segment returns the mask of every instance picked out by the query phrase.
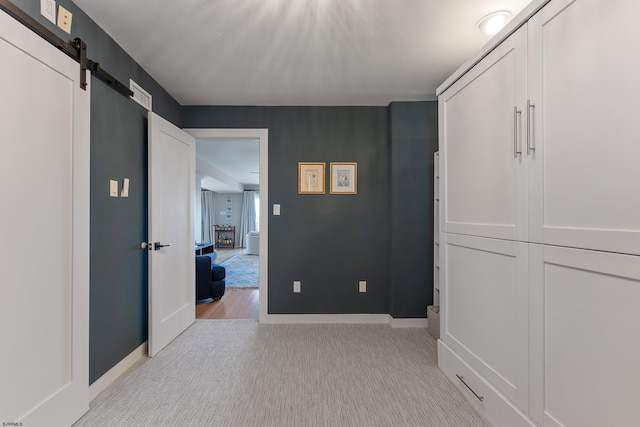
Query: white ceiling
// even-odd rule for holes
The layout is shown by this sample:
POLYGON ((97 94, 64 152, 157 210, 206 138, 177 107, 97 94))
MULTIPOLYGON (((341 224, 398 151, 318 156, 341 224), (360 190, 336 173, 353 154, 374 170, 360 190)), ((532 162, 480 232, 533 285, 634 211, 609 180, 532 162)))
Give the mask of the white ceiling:
POLYGON ((206 177, 201 182, 202 188, 221 193, 233 193, 241 191, 247 185, 259 185, 259 140, 203 140, 197 139, 196 144, 196 155, 199 159, 197 165, 201 167, 196 171, 206 177), (202 159, 211 165, 211 167, 201 163, 202 159))
POLYGON ((113 38, 182 105, 386 105, 392 101, 434 100, 436 87, 489 40, 474 27, 480 18, 494 11, 507 10, 516 15, 530 0, 192 0, 170 1, 144 0, 73 0, 113 38))
MULTIPOLYGON (((73 0, 182 105, 376 105, 385 106, 394 101, 433 100, 438 86, 490 39, 475 28, 479 19, 493 11, 508 10, 515 16, 531 0, 192 0, 170 1, 144 0, 73 0)), ((206 147, 198 143, 198 152, 238 183, 257 183, 258 175, 249 173, 258 170, 258 146, 256 142, 251 155, 247 144, 230 141, 206 147)), ((235 192, 238 187, 210 177, 203 181, 207 187, 219 192, 235 192)))

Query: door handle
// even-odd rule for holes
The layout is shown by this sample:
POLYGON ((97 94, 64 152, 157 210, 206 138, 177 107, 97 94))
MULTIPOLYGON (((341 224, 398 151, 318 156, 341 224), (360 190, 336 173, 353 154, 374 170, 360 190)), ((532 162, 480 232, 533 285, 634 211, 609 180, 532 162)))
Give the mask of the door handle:
POLYGON ((144 250, 145 249, 152 250, 152 248, 153 244, 145 242, 143 242, 140 244, 140 248, 144 250))
POLYGON ((530 112, 535 109, 535 104, 531 103, 531 101, 527 99, 527 155, 530 155, 532 151, 535 151, 535 148, 533 144, 533 138, 531 135, 531 122, 534 116, 530 112))
POLYGON ((518 128, 519 116, 522 112, 518 110, 517 106, 514 106, 514 126, 513 124, 514 134, 513 136, 514 140, 514 158, 517 159, 518 155, 523 153, 522 152, 519 148, 518 143, 518 128))
POLYGON ((170 246, 169 244, 165 245, 164 245, 159 242, 156 242, 152 245, 154 246, 154 250, 159 250, 161 248, 170 246))

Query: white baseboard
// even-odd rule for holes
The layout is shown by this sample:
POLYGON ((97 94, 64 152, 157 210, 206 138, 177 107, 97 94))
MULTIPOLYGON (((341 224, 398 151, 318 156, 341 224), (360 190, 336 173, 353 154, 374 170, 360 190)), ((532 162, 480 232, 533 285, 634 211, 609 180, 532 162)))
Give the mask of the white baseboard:
POLYGON ((427 328, 427 318, 395 319, 387 314, 269 314, 263 319, 261 319, 261 323, 270 324, 364 324, 387 324, 394 328, 427 328))
POLYGON ((96 397, 123 374, 131 367, 144 358, 148 353, 147 346, 147 342, 145 342, 128 355, 93 383, 89 387, 89 400, 91 401, 96 397))
POLYGON ((394 318, 390 316, 390 320, 389 323, 392 328, 428 328, 428 318, 394 318))
POLYGON ((332 323, 353 324, 389 324, 389 316, 386 314, 268 314, 261 319, 261 323, 274 324, 328 324, 332 323))

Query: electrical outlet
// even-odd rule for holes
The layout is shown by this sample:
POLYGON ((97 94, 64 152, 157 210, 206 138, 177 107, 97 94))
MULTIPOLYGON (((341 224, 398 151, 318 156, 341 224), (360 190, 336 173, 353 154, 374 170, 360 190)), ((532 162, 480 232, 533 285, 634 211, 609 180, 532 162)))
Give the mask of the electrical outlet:
POLYGON ((66 9, 62 6, 58 6, 58 27, 69 34, 71 33, 72 17, 72 13, 66 9))
POLYGON ((293 292, 296 293, 300 293, 301 291, 301 282, 299 281, 294 281, 293 284, 293 292))
POLYGON ((359 281, 359 292, 362 293, 366 293, 366 289, 367 283, 366 281, 359 281))
POLYGON ((53 0, 41 0, 41 14, 45 17, 55 25, 56 23, 56 2, 53 0))

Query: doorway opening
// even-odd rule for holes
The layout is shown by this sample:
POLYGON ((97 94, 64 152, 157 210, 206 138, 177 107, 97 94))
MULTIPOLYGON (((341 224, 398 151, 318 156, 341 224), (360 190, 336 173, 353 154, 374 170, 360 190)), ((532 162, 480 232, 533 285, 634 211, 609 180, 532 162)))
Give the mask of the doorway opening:
POLYGON ((207 161, 206 156, 196 158, 196 236, 201 236, 215 247, 214 263, 225 267, 227 284, 224 296, 219 300, 196 305, 196 318, 245 318, 265 321, 267 313, 268 283, 267 277, 268 259, 268 129, 183 129, 196 138, 198 147, 208 147, 209 154, 215 156, 215 147, 222 143, 232 148, 229 152, 241 158, 223 158, 224 166, 220 166, 220 155, 216 156, 216 161, 207 161), (250 264, 257 265, 257 287, 244 287, 252 280, 233 269, 246 267, 250 264), (251 157, 251 142, 257 145, 258 167, 246 167, 247 157, 251 157), (252 213, 243 211, 247 197, 251 197, 255 205, 252 213), (242 172, 252 174, 253 178, 235 179, 231 176, 242 172), (207 203, 206 198, 211 199, 213 208, 203 209, 202 203, 207 203), (210 193, 201 199, 200 191, 210 193), (244 283, 233 282, 241 276, 244 283), (248 186, 240 181, 251 182, 248 186), (225 168, 233 173, 225 173, 225 168), (247 226, 255 223, 255 227, 247 226))

